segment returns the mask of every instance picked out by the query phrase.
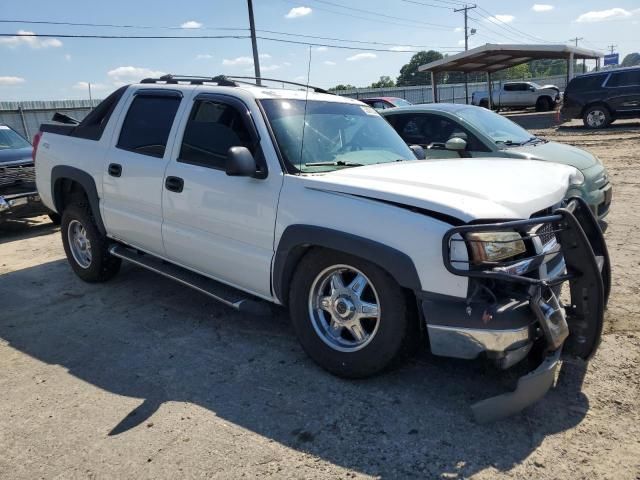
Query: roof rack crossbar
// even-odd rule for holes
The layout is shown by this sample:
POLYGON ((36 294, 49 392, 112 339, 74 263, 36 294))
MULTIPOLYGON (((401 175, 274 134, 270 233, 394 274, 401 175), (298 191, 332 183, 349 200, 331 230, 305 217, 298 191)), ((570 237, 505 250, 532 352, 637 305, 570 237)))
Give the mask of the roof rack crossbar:
MULTIPOLYGON (((280 79, 272 78, 261 77, 243 76, 238 76, 232 75, 225 78, 232 80, 254 80, 269 81, 276 82, 289 85, 293 85, 311 89, 317 93, 322 93, 331 94, 333 93, 319 87, 315 87, 311 85, 295 82, 280 79)), ((244 82, 240 83, 249 83, 253 85, 256 83, 244 82)))

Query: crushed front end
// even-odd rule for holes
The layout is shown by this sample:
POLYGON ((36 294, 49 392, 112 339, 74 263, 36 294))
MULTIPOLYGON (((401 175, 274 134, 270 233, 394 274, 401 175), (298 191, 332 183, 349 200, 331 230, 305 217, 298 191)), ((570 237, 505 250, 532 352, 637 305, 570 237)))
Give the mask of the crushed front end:
POLYGON ((505 417, 517 412, 541 398, 553 383, 561 352, 589 359, 598 347, 602 331, 604 311, 610 292, 610 263, 602 231, 589 206, 581 198, 574 198, 565 206, 543 212, 529 219, 496 223, 470 224, 453 228, 443 237, 443 254, 445 266, 452 274, 469 277, 469 290, 466 300, 425 297, 421 298, 432 354, 471 359, 483 354, 494 361, 501 368, 508 368, 535 352, 543 354, 540 366, 519 380, 515 391, 475 403, 472 408, 477 421, 486 422, 505 417), (560 295, 564 284, 570 287, 560 295))
POLYGON ((19 161, 0 163, 0 222, 9 219, 23 218, 43 214, 48 212, 40 200, 35 181, 35 172, 33 162, 30 158, 28 161, 19 161))

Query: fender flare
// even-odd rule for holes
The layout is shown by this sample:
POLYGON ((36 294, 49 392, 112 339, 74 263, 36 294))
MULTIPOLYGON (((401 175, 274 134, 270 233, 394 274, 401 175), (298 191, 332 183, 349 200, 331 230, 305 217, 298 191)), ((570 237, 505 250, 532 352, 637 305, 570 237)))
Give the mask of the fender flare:
POLYGON ((53 201, 57 212, 62 215, 63 205, 63 193, 60 180, 68 179, 78 183, 84 190, 87 196, 92 213, 97 227, 101 234, 106 234, 106 230, 101 215, 99 205, 99 198, 94 178, 89 173, 74 167, 63 165, 54 166, 51 173, 51 189, 53 201))
POLYGON ((387 271, 398 283, 402 287, 416 291, 421 291, 421 283, 415 266, 412 259, 404 253, 394 248, 370 239, 333 229, 311 225, 295 224, 287 227, 283 232, 276 250, 273 265, 272 286, 275 295, 284 305, 288 299, 288 286, 297 264, 309 247, 322 247, 342 252, 362 258, 375 264, 387 271))

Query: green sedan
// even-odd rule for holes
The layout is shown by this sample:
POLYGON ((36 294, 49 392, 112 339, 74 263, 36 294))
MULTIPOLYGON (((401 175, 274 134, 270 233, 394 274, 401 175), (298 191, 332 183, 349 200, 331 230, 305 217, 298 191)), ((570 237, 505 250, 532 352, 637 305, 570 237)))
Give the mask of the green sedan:
POLYGON ((437 103, 385 109, 380 113, 395 129, 408 145, 419 145, 425 148, 426 159, 482 157, 502 157, 549 161, 566 164, 576 167, 582 174, 584 179, 581 185, 576 186, 569 192, 569 196, 580 196, 588 202, 596 216, 601 220, 608 214, 612 196, 612 188, 605 168, 597 157, 586 151, 572 146, 546 140, 535 136, 507 118, 481 107, 456 104, 437 103))

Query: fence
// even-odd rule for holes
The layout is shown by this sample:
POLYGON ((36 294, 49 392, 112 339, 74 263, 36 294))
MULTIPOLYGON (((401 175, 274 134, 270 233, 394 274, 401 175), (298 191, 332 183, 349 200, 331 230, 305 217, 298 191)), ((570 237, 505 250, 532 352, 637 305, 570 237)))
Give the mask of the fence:
POLYGON ((56 111, 70 116, 79 120, 83 119, 89 112, 94 107, 101 101, 99 100, 66 100, 64 101, 36 101, 14 102, 0 102, 0 124, 6 124, 28 139, 31 139, 38 129, 40 124, 50 122, 52 116, 56 111))
MULTIPOLYGON (((385 96, 402 98, 414 104, 423 103, 430 103, 433 101, 431 85, 420 85, 422 86, 394 87, 377 89, 371 88, 361 88, 353 90, 336 91, 337 94, 353 98, 360 98, 385 96)), ((458 84, 438 84, 437 89, 438 97, 438 101, 444 103, 465 103, 465 92, 464 83, 458 84)), ((523 79, 523 81, 532 81, 541 84, 553 84, 557 86, 562 90, 566 85, 566 76, 563 75, 550 77, 523 79)), ((479 90, 486 91, 487 87, 487 82, 468 83, 469 96, 471 99, 471 92, 479 90)), ((494 88, 499 88, 504 81, 493 81, 492 83, 494 88)), ((519 80, 510 79, 510 82, 519 80)))
MULTIPOLYGON (((49 122, 56 111, 80 120, 82 120, 101 100, 65 100, 63 101, 36 101, 14 102, 0 102, 0 124, 8 125, 28 139, 32 137, 38 129, 40 124, 49 122)), ((337 94, 349 97, 356 98, 387 96, 404 98, 412 103, 429 103, 433 101, 431 86, 417 86, 384 88, 380 89, 366 88, 336 92, 337 94)), ((465 93, 464 84, 440 84, 438 88, 438 98, 439 102, 460 103, 465 103, 465 93)), ((524 79, 542 84, 554 84, 563 90, 566 85, 566 75, 542 78, 524 79)), ((486 90, 486 82, 468 83, 469 95, 476 90, 486 90)), ((493 82, 495 88, 499 88, 502 82, 493 82)))

